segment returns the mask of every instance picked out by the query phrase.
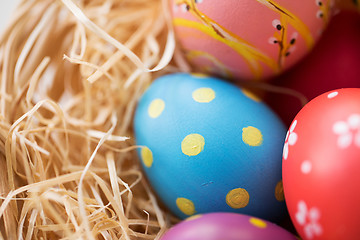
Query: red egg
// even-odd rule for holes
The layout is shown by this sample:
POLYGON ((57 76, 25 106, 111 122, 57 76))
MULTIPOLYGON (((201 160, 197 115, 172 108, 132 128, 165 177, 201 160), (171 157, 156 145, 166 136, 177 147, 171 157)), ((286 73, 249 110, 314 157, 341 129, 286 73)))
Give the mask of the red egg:
POLYGON ((289 129, 285 142, 283 154, 283 180, 285 197, 290 215, 296 229, 303 239, 321 239, 325 240, 336 239, 359 239, 360 233, 359 225, 360 221, 360 112, 360 88, 345 88, 327 92, 313 99, 297 114, 289 129))
MULTIPOLYGON (((300 63, 290 70, 277 78, 270 81, 275 85, 294 90, 302 94, 309 100, 323 93, 334 89, 360 87, 360 15, 356 12, 346 12, 344 11, 333 17, 318 43, 309 55, 303 59, 300 63)), ((286 124, 290 124, 294 117, 302 106, 299 100, 293 96, 280 94, 268 93, 266 101, 278 114, 286 124)))

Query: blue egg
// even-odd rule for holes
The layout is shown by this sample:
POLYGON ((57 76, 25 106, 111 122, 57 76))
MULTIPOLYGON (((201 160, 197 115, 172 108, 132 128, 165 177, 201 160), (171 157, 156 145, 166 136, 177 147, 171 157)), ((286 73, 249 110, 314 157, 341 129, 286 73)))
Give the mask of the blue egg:
POLYGON ((138 151, 144 170, 153 188, 159 197, 172 212, 182 219, 195 214, 213 212, 233 212, 247 214, 272 221, 279 221, 286 213, 283 191, 281 170, 282 150, 286 133, 286 128, 276 115, 259 99, 248 91, 216 78, 202 75, 180 73, 163 76, 154 81, 140 100, 135 114, 134 125, 137 145, 141 146, 138 151))

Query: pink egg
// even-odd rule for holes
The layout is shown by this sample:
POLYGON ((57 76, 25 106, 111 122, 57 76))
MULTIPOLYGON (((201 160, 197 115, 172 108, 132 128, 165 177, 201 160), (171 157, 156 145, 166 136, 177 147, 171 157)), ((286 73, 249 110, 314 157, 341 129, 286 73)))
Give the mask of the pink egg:
POLYGON ((240 240, 261 240, 265 239, 270 240, 296 240, 296 237, 287 231, 276 225, 270 222, 257 218, 246 215, 233 213, 208 213, 210 214, 196 215, 181 222, 165 233, 161 240, 240 240))
MULTIPOLYGON (((313 50, 298 64, 293 68, 280 76, 271 80, 272 84, 294 90, 302 94, 309 100, 310 100, 323 93, 334 89, 341 88, 360 87, 360 15, 356 12, 351 12, 343 11, 332 18, 327 28, 313 50)), ((299 100, 293 96, 267 92, 267 97, 266 101, 277 113, 288 126, 302 106, 299 100)))
POLYGON ((278 74, 298 62, 313 46, 321 34, 330 18, 331 0, 304 0, 300 1, 288 0, 228 0, 224 1, 196 0, 170 0, 172 4, 173 21, 178 40, 187 58, 197 71, 219 75, 223 77, 248 80, 255 79, 264 79, 278 74))
POLYGON ((303 240, 359 239, 360 233, 359 223, 360 211, 360 129, 360 88, 345 88, 327 92, 313 99, 297 114, 288 131, 283 152, 283 179, 285 198, 291 218, 295 227, 303 240))

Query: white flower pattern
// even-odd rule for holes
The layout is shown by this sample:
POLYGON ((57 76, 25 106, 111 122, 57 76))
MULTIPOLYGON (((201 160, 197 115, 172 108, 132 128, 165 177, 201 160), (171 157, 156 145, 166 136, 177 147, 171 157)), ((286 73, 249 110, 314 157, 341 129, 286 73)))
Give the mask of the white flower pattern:
POLYGON ((323 230, 321 226, 318 222, 320 218, 320 213, 319 209, 314 207, 309 209, 304 201, 299 201, 298 204, 298 210, 295 216, 297 223, 303 226, 304 234, 306 235, 307 239, 311 239, 315 236, 318 236, 322 234, 323 230))
POLYGON ((288 157, 289 149, 289 145, 292 146, 297 142, 298 136, 294 131, 295 128, 297 124, 297 120, 294 120, 294 121, 291 125, 289 130, 288 130, 286 135, 285 142, 283 150, 283 158, 286 160, 288 157))
POLYGON ((310 173, 312 169, 312 165, 311 161, 307 160, 306 160, 302 162, 301 167, 301 172, 304 174, 308 174, 310 173))
POLYGON ((353 142, 357 147, 359 147, 360 149, 360 114, 351 114, 346 121, 339 121, 335 122, 332 129, 335 134, 339 135, 337 139, 337 146, 342 149, 348 148, 353 142))

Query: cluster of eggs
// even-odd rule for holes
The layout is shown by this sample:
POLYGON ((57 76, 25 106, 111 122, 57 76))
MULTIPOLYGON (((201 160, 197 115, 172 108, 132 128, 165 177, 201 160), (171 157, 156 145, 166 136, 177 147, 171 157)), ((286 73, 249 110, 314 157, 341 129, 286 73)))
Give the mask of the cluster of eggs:
MULTIPOLYGON (((139 101, 135 114, 134 126, 139 158, 151 186, 168 209, 180 219, 187 219, 176 225, 163 236, 162 240, 222 239, 227 240, 256 239, 297 239, 293 234, 275 224, 280 222, 289 214, 298 234, 304 239, 355 239, 360 233, 357 227, 360 213, 360 195, 356 190, 360 185, 359 163, 360 147, 360 88, 337 89, 326 92, 326 88, 289 120, 277 113, 271 100, 261 99, 245 88, 231 83, 227 80, 251 81, 280 79, 296 69, 313 52, 310 51, 326 30, 329 21, 332 25, 335 0, 321 0, 292 1, 286 0, 236 0, 218 1, 196 0, 172 0, 171 4, 174 25, 179 44, 196 73, 178 73, 162 76, 153 82, 139 101)), ((353 68, 355 83, 360 87, 359 68, 353 68)), ((360 38, 360 25, 354 24, 355 28, 352 38, 360 38)), ((360 59, 360 46, 356 47, 353 59, 360 59)), ((354 17, 346 20, 360 22, 360 16, 356 12, 354 17)), ((358 6, 358 1, 351 1, 355 10, 358 6)), ((301 72, 311 71, 304 68, 301 72)))

